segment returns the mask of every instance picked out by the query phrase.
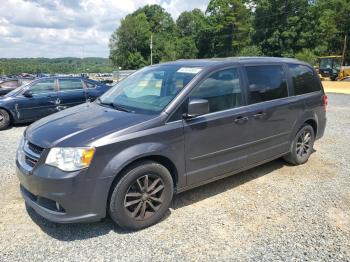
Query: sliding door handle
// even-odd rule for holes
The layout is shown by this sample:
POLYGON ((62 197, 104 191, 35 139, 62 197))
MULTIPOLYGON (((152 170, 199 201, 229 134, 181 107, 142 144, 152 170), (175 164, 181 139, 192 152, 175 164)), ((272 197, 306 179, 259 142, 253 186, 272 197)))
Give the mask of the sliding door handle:
POLYGON ((248 117, 244 117, 241 116, 237 117, 234 121, 234 123, 239 124, 241 124, 246 122, 250 119, 248 117))

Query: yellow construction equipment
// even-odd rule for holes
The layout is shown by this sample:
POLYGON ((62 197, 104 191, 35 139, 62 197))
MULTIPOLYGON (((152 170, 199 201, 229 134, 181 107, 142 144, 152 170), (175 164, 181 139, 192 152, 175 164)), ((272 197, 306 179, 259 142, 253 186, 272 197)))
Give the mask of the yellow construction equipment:
POLYGON ((338 80, 340 81, 348 77, 350 77, 350 66, 349 66, 347 61, 341 61, 343 60, 342 56, 338 55, 336 56, 328 56, 320 57, 319 60, 319 74, 324 78, 328 78, 333 81, 338 80))

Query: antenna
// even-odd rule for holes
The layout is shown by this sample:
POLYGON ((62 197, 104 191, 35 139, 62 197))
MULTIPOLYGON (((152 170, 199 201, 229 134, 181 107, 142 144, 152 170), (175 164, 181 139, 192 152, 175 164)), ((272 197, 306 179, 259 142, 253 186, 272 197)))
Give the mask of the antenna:
POLYGON ((153 63, 153 34, 151 34, 151 41, 150 46, 151 54, 150 58, 151 62, 151 66, 153 63))
POLYGON ((345 64, 346 53, 347 45, 347 35, 345 35, 344 44, 343 48, 342 59, 341 66, 344 66, 345 64))

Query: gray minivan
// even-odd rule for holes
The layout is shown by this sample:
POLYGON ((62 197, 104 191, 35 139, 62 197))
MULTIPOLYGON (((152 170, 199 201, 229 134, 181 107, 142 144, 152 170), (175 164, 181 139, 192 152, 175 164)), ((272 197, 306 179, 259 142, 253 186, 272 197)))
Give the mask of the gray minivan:
POLYGON ((260 57, 176 61, 147 67, 136 72, 108 91, 93 103, 88 103, 65 110, 40 120, 28 127, 18 149, 16 161, 21 193, 27 204, 39 214, 49 220, 61 223, 95 221, 102 219, 108 214, 121 227, 134 230, 145 228, 159 221, 167 212, 174 194, 234 174, 280 157, 295 165, 304 164, 312 153, 315 140, 322 137, 325 129, 327 99, 318 75, 310 65, 293 59, 260 57))

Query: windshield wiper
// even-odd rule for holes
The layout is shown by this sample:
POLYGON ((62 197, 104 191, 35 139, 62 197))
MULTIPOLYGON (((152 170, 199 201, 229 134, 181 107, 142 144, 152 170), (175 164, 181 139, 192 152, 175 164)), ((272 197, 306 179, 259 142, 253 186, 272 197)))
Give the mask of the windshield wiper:
POLYGON ((103 105, 116 109, 116 110, 130 113, 134 111, 132 111, 122 106, 112 103, 106 103, 102 102, 100 98, 97 99, 97 100, 100 105, 103 105))
POLYGON ((129 113, 134 112, 122 106, 115 104, 112 103, 114 108, 119 111, 128 112, 129 113))

